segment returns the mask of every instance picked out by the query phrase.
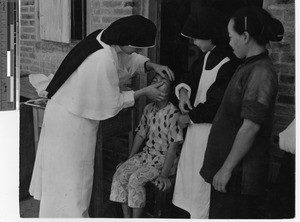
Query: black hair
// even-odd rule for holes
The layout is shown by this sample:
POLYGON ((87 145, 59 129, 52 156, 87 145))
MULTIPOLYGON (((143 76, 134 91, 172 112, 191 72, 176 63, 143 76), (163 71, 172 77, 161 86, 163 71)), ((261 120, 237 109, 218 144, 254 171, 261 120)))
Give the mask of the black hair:
POLYGON ((231 19, 235 22, 233 27, 235 31, 239 34, 246 32, 248 32, 251 37, 256 40, 257 44, 264 45, 272 41, 277 42, 282 40, 284 32, 283 24, 277 19, 273 17, 270 13, 263 9, 258 7, 250 6, 252 7, 248 7, 242 8, 235 12, 231 19))

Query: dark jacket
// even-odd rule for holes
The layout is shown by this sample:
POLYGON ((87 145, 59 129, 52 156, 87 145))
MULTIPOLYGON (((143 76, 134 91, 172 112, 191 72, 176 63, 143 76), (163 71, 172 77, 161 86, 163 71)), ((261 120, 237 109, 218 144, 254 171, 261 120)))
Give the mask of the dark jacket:
MULTIPOLYGON (((212 69, 222 61, 226 57, 230 57, 231 60, 220 67, 215 82, 211 85, 207 92, 206 97, 206 102, 200 103, 194 108, 189 112, 189 116, 194 123, 212 123, 215 115, 222 100, 225 91, 230 80, 236 69, 239 64, 239 60, 234 57, 231 52, 222 48, 215 47, 211 52, 207 59, 206 70, 212 69)), ((184 78, 182 82, 185 83, 191 87, 191 94, 190 101, 192 106, 195 100, 202 72, 205 54, 199 57, 193 64, 190 71, 184 78)), ((172 102, 173 102, 178 105, 178 101, 174 102, 174 97, 172 102)))

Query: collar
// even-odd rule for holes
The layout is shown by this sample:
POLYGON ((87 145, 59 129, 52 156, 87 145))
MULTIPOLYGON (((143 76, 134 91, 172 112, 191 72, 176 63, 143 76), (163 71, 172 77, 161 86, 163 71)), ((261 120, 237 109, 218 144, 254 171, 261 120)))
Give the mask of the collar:
POLYGON ((101 37, 104 30, 102 30, 97 37, 98 42, 103 46, 103 49, 109 53, 113 59, 116 65, 117 63, 118 65, 118 58, 117 53, 121 51, 120 47, 116 45, 111 45, 111 46, 107 44, 102 41, 101 42, 101 37))
POLYGON ((153 107, 156 112, 158 112, 158 111, 166 109, 170 104, 170 101, 168 101, 165 107, 161 108, 159 108, 156 102, 153 103, 153 107))
POLYGON ((265 50, 265 51, 257 55, 251 56, 243 60, 243 64, 246 64, 251 63, 255 61, 262 59, 260 58, 268 57, 268 53, 269 54, 267 50, 265 50))

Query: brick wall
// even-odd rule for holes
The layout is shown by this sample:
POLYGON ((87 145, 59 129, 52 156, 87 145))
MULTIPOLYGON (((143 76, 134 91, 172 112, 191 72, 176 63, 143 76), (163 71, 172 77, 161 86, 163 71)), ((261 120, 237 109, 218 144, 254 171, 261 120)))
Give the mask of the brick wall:
POLYGON ((283 41, 275 43, 271 43, 271 57, 275 65, 276 70, 278 75, 279 85, 279 90, 277 98, 276 105, 274 124, 274 132, 273 130, 274 138, 273 140, 274 144, 274 154, 280 156, 281 152, 278 149, 278 137, 275 136, 286 128, 290 122, 294 119, 295 115, 295 4, 293 0, 271 0, 267 1, 265 0, 265 7, 271 14, 282 22, 285 30, 283 41))
POLYGON ((279 91, 277 96, 275 113, 273 134, 272 141, 272 153, 270 163, 269 183, 275 182, 280 169, 283 152, 279 149, 278 140, 278 134, 286 128, 295 117, 295 27, 295 4, 294 0, 264 0, 264 7, 275 17, 281 21, 284 27, 285 31, 283 40, 281 42, 271 43, 271 47, 270 54, 277 72, 279 84, 279 91))
MULTIPOLYGON (((38 7, 39 0, 21 0, 21 15, 20 22, 21 26, 20 41, 20 65, 21 75, 40 73, 48 75, 55 72, 63 59, 66 55, 77 42, 73 42, 69 44, 40 40, 39 30, 38 7)), ((112 22, 119 18, 132 14, 132 7, 126 5, 132 1, 118 0, 89 0, 87 7, 87 23, 88 33, 100 28, 105 28, 112 22)))
POLYGON ((91 0, 87 10, 90 14, 91 18, 88 25, 90 28, 91 32, 98 29, 103 29, 107 27, 114 21, 120 18, 125 16, 132 15, 132 7, 130 6, 132 1, 120 0, 91 0))

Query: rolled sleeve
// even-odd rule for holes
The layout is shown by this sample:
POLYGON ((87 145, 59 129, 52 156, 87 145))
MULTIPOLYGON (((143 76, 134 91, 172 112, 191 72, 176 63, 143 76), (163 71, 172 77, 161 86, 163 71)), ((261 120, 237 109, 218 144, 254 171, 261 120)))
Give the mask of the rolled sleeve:
POLYGON ((134 91, 124 91, 120 94, 122 94, 124 103, 124 108, 131 107, 135 104, 134 95, 134 91))
POLYGON ((266 118, 268 114, 268 106, 265 105, 258 102, 252 101, 244 101, 242 105, 242 109, 241 116, 243 119, 248 119, 258 124, 262 124, 266 118))
POLYGON ((274 103, 278 88, 277 77, 272 70, 266 67, 262 66, 258 66, 252 71, 247 81, 242 102, 241 117, 247 119, 251 120, 256 123, 260 124, 266 119, 269 114, 270 110, 274 103))

